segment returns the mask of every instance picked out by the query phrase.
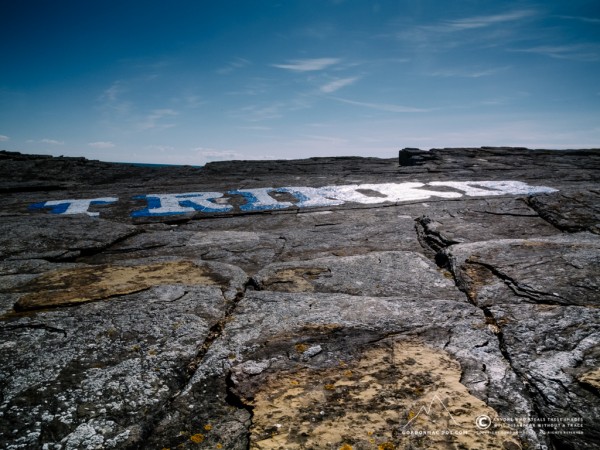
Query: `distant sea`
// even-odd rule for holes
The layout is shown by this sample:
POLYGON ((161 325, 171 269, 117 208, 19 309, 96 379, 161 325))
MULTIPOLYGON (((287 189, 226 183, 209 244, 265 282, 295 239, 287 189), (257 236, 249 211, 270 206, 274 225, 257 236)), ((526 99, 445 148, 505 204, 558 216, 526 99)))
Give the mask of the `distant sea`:
POLYGON ((166 164, 155 164, 143 163, 121 162, 112 162, 115 164, 125 164, 140 167, 158 168, 169 167, 182 167, 187 166, 195 168, 200 168, 204 166, 200 165, 196 165, 166 164))

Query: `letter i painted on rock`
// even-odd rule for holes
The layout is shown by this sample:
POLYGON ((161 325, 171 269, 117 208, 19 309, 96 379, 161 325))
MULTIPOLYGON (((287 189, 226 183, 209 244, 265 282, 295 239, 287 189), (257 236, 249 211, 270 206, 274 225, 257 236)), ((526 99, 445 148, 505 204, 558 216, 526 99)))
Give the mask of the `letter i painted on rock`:
POLYGON ((28 207, 32 209, 52 208, 49 213, 56 214, 65 214, 69 215, 76 214, 86 214, 93 217, 99 216, 99 212, 90 212, 88 210, 91 205, 98 205, 109 204, 117 202, 118 198, 106 197, 108 198, 82 199, 74 199, 49 201, 33 204, 28 207))
POLYGON ((223 194, 218 192, 200 192, 196 193, 168 194, 151 194, 134 197, 136 199, 142 199, 148 201, 148 207, 143 209, 132 212, 131 217, 137 217, 164 216, 177 215, 196 212, 214 213, 231 211, 233 207, 231 205, 215 203, 213 200, 223 197, 223 194))

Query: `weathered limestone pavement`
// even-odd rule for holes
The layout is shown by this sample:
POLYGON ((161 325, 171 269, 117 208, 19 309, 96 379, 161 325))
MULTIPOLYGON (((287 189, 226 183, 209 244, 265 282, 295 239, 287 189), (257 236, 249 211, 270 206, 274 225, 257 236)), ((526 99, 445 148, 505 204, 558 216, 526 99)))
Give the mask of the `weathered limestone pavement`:
POLYGON ((402 150, 399 159, 351 158, 317 158, 297 161, 219 162, 202 167, 148 167, 0 152, 0 448, 13 449, 380 449, 600 449, 600 187, 600 150, 555 151, 508 148, 402 150))

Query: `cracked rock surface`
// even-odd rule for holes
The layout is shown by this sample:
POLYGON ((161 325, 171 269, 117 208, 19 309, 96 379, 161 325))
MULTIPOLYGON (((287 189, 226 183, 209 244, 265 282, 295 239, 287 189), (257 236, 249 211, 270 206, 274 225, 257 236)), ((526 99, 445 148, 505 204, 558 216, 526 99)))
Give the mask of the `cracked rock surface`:
POLYGON ((402 150, 398 158, 316 158, 294 161, 239 161, 212 163, 202 168, 182 167, 153 168, 0 151, 0 449, 322 449, 326 450, 401 449, 600 449, 600 319, 599 150, 554 151, 488 147, 475 149, 402 150), (105 199, 74 208, 70 214, 64 199, 105 199), (202 204, 198 193, 210 192, 213 198, 202 204))

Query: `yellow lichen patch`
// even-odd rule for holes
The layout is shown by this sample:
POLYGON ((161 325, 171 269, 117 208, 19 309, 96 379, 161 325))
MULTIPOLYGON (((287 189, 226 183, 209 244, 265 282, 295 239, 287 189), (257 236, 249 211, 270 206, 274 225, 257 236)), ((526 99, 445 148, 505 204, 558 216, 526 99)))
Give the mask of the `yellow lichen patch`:
POLYGON ((600 390, 600 368, 585 373, 579 376, 578 379, 581 382, 589 385, 599 390, 600 390))
POLYGON ((266 290, 284 292, 314 292, 314 285, 310 282, 316 279, 323 273, 328 272, 328 269, 318 268, 291 268, 277 271, 276 273, 261 282, 266 290))
POLYGON ((109 265, 81 267, 50 272, 35 279, 26 285, 19 288, 19 292, 26 292, 15 305, 16 310, 25 310, 68 305, 104 299, 111 297, 129 294, 145 290, 153 286, 164 284, 191 284, 214 285, 219 284, 218 278, 206 267, 199 266, 190 261, 172 261, 156 264, 132 266, 117 266, 109 265))
POLYGON ((380 450, 394 450, 396 449, 395 445, 391 442, 385 442, 377 446, 377 449, 380 450))
POLYGON ((353 447, 351 445, 345 444, 338 450, 353 450, 353 447))
POLYGON ((299 343, 295 345, 295 348, 298 353, 304 353, 310 347, 306 344, 302 343, 299 343))
POLYGON ((204 430, 207 431, 211 431, 212 429, 212 425, 208 424, 204 426, 204 430))
POLYGON ((326 369, 303 368, 290 372, 272 373, 258 388, 253 401, 254 411, 250 448, 263 450, 319 448, 338 449, 350 446, 359 449, 397 449, 410 447, 443 449, 472 448, 501 449, 520 445, 518 438, 502 421, 494 420, 499 415, 482 401, 471 395, 460 382, 461 366, 446 353, 415 342, 399 341, 380 345, 365 351, 359 359, 326 369), (498 433, 481 433, 474 423, 479 415, 490 416, 493 424, 490 430, 498 433), (349 370, 353 373, 351 379, 345 375, 349 370))
POLYGON ((190 435, 190 440, 194 443, 198 444, 203 442, 205 438, 203 434, 198 433, 191 436, 190 435))

